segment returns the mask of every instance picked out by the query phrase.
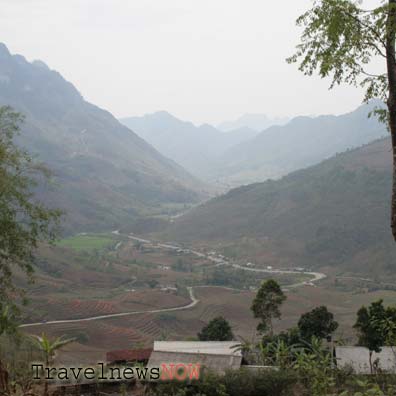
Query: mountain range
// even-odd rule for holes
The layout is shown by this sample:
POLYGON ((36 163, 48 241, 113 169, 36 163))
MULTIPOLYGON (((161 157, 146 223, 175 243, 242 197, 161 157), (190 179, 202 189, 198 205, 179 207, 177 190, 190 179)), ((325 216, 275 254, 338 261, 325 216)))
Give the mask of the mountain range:
POLYGON ((210 125, 206 124, 197 127, 191 123, 179 120, 167 112, 159 112, 139 117, 132 117, 120 120, 165 155, 178 163, 194 174, 211 183, 217 184, 226 189, 246 184, 263 181, 270 178, 278 178, 288 173, 317 163, 337 153, 366 144, 387 134, 386 128, 374 118, 367 118, 370 111, 381 103, 373 102, 362 106, 352 112, 338 116, 328 115, 317 117, 296 117, 284 125, 274 125, 260 132, 247 126, 252 125, 247 116, 231 126, 240 127, 225 133, 210 125))
POLYGON ((239 251, 241 255, 268 265, 282 265, 288 267, 328 267, 332 271, 370 274, 374 278, 395 273, 396 247, 390 232, 390 199, 392 175, 392 162, 389 138, 383 138, 362 147, 337 155, 314 166, 294 172, 276 181, 271 180, 237 188, 198 207, 176 220, 162 236, 170 240, 205 243, 218 247, 223 243, 234 252, 239 251))
POLYGON ((0 45, 0 105, 10 105, 26 117, 17 142, 49 167, 54 173, 55 186, 51 185, 36 192, 44 201, 66 211, 66 229, 70 231, 110 228, 151 213, 161 213, 175 207, 198 202, 207 196, 206 186, 173 161, 165 157, 132 131, 123 125, 108 112, 86 101, 72 84, 40 61, 28 62, 22 55, 11 55, 4 43, 0 45))
POLYGON ((232 131, 225 133, 208 124, 197 126, 190 122, 180 120, 169 113, 165 111, 161 111, 140 117, 133 117, 125 118, 120 120, 123 124, 132 129, 141 137, 166 156, 172 159, 192 173, 210 182, 214 170, 222 165, 217 161, 229 148, 257 135, 257 131, 246 127, 240 127, 232 131))

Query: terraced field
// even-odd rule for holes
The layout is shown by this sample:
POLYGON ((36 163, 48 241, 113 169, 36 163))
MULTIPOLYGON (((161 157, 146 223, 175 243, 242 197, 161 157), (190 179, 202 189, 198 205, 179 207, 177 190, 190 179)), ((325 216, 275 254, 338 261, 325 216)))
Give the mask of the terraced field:
MULTIPOLYGON (((123 240, 119 248, 95 255, 80 254, 71 249, 69 260, 64 257, 65 247, 60 251, 48 249, 38 270, 37 283, 30 291, 31 303, 27 310, 26 321, 31 322, 45 320, 74 319, 133 311, 140 312, 188 305, 190 301, 183 287, 193 284, 194 294, 199 301, 194 307, 183 310, 152 313, 143 313, 127 316, 75 323, 43 323, 36 327, 24 328, 26 332, 40 334, 44 331, 51 336, 67 336, 76 338, 76 342, 57 355, 58 362, 93 363, 101 361, 108 350, 151 346, 154 340, 181 340, 194 338, 202 327, 215 317, 221 315, 229 321, 236 336, 251 339, 254 334, 257 323, 250 310, 254 292, 211 286, 199 286, 205 279, 207 269, 215 265, 201 258, 181 257, 173 252, 144 251, 133 242, 123 240), (188 271, 177 271, 175 265, 180 258, 191 267, 188 271), (179 286, 179 293, 168 289, 162 285, 179 286), (157 280, 153 288, 148 285, 150 280, 157 280), (60 277, 54 269, 61 271, 60 277)), ((334 275, 319 281, 316 286, 304 286, 287 291, 287 300, 282 309, 283 320, 275 324, 278 331, 296 325, 301 314, 319 305, 327 305, 340 323, 339 337, 353 338, 352 326, 358 307, 383 297, 387 303, 396 303, 396 292, 388 291, 369 292, 366 288, 355 288, 350 290, 336 289, 334 275)))
POLYGON ((91 299, 63 299, 54 297, 42 298, 38 300, 32 300, 31 306, 32 310, 28 322, 33 322, 43 320, 55 320, 78 319, 109 314, 114 314, 123 312, 140 311, 146 311, 156 309, 177 307, 189 304, 189 298, 177 295, 173 292, 162 292, 158 290, 141 290, 134 292, 125 292, 115 297, 111 300, 91 299))

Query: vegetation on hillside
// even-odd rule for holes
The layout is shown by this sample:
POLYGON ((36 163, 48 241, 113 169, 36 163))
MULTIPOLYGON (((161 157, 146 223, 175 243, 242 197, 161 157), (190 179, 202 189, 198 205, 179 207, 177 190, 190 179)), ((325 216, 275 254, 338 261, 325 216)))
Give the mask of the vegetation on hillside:
POLYGON ((58 210, 48 208, 36 200, 33 191, 40 179, 49 177, 49 172, 44 168, 35 164, 29 154, 16 146, 14 142, 15 138, 18 133, 22 119, 21 115, 8 107, 0 107, 0 244, 0 334, 15 330, 14 320, 18 313, 18 300, 17 295, 23 296, 23 290, 17 288, 15 282, 15 274, 19 269, 30 278, 33 272, 33 260, 34 254, 40 242, 45 241, 53 242, 56 237, 57 226, 60 214, 58 210))
POLYGON ((287 60, 291 62, 300 62, 299 69, 307 75, 311 75, 316 72, 323 78, 330 77, 332 81, 331 88, 342 83, 354 86, 359 85, 365 89, 364 101, 375 98, 383 101, 387 108, 378 108, 373 111, 381 121, 386 122, 391 134, 391 146, 393 154, 393 190, 391 202, 391 227, 393 236, 396 241, 396 0, 385 0, 378 5, 371 9, 364 8, 361 1, 347 0, 320 0, 314 2, 313 7, 298 18, 297 24, 304 28, 300 43, 295 54, 287 60), (386 72, 372 73, 370 67, 373 61, 380 58, 385 66, 386 72))
POLYGON ((176 221, 164 234, 169 238, 186 241, 199 240, 211 244, 215 241, 231 245, 234 251, 241 247, 240 256, 249 257, 254 261, 254 256, 264 252, 268 252, 293 266, 310 267, 333 266, 345 271, 383 275, 393 273, 396 259, 396 249, 393 245, 388 226, 389 201, 387 197, 392 182, 390 154, 387 149, 388 141, 384 139, 355 150, 340 154, 318 165, 292 173, 277 181, 269 181, 237 188, 196 208, 176 221), (245 239, 257 240, 257 246, 247 245, 244 249, 242 245, 245 239))

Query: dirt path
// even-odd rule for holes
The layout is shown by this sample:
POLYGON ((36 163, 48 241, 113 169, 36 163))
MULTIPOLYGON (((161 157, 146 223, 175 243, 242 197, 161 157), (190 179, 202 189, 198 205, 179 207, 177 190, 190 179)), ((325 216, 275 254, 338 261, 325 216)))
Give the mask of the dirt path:
POLYGON ((136 311, 95 316, 77 319, 57 320, 50 321, 44 322, 37 322, 33 323, 23 324, 18 327, 22 328, 32 327, 39 326, 45 326, 55 324, 78 323, 99 320, 114 318, 122 317, 141 314, 152 313, 158 313, 178 311, 184 310, 192 308, 198 304, 199 300, 195 296, 192 287, 188 287, 189 295, 191 301, 187 304, 182 306, 167 308, 150 310, 140 311, 136 311))

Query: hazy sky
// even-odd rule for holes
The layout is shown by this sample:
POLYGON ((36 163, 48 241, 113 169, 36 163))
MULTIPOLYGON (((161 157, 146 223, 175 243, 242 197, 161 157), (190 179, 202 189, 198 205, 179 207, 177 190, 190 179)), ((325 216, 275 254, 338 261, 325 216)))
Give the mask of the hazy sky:
MULTIPOLYGON (((242 113, 265 113, 271 116, 291 116, 301 114, 341 113, 351 110, 361 102, 361 92, 354 88, 339 88, 328 92, 329 82, 303 76, 294 65, 286 65, 285 58, 291 54, 298 41, 299 30, 295 26, 295 18, 311 5, 311 0, 266 1, 262 0, 0 0, 0 25, 1 39, 13 53, 20 53, 30 60, 41 59, 73 83, 86 99, 110 111, 117 116, 139 115, 158 110, 166 110, 181 118, 198 123, 208 122, 215 123, 238 117, 242 113)), ((379 0, 368 0, 365 2, 378 4, 379 0)))

